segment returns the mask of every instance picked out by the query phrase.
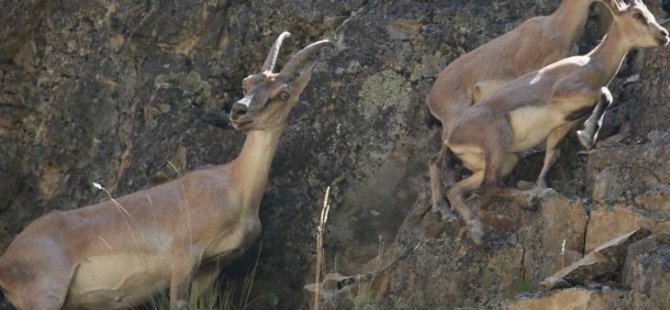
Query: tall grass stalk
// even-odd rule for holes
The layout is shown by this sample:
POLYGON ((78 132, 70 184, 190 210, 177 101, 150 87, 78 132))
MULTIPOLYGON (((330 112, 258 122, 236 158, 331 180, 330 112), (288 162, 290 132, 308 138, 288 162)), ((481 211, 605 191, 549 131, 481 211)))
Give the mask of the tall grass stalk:
POLYGON ((317 228, 316 253, 317 253, 316 260, 315 291, 313 303, 313 310, 319 310, 320 302, 320 284, 322 272, 325 276, 325 262, 323 246, 323 235, 325 230, 325 226, 327 222, 330 205, 329 204, 329 197, 330 187, 327 187, 321 212, 319 224, 317 228))
POLYGON ((371 310, 378 309, 374 299, 374 290, 372 286, 377 276, 382 270, 382 256, 384 252, 384 247, 383 238, 380 234, 378 237, 379 244, 378 251, 372 273, 370 278, 364 281, 362 281, 358 284, 356 293, 351 295, 351 301, 353 302, 354 310, 371 310))

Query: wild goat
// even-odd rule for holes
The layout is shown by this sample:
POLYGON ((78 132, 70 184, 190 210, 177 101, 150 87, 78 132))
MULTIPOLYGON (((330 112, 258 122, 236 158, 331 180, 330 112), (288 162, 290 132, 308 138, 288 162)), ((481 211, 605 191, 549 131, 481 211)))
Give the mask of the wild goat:
POLYGON ((239 156, 229 163, 189 173, 173 181, 109 201, 67 212, 54 211, 34 221, 13 241, 0 259, 0 288, 14 306, 21 310, 82 309, 123 309, 143 303, 157 293, 169 288, 170 309, 188 309, 191 281, 195 295, 210 286, 217 277, 221 265, 239 256, 259 236, 261 229, 258 211, 278 142, 289 114, 309 80, 316 62, 311 57, 318 51, 332 42, 324 40, 309 45, 292 57, 279 73, 272 72, 282 41, 291 34, 284 32, 275 41, 260 72, 244 79, 242 85, 244 97, 233 105, 230 118, 234 128, 247 133, 246 140, 239 156))
POLYGON ((600 44, 587 55, 566 58, 510 82, 480 103, 465 111, 445 143, 473 174, 469 177, 455 184, 448 192, 449 201, 471 227, 471 236, 475 242, 480 243, 483 235, 480 218, 463 202, 463 194, 478 188, 483 183, 484 188, 497 186, 499 179, 510 172, 518 161, 517 154, 546 141, 546 154, 543 167, 538 179, 538 188, 546 187, 547 173, 555 158, 557 144, 576 123, 591 113, 601 96, 611 97, 606 87, 615 75, 628 51, 634 47, 650 47, 667 45, 670 40, 667 30, 660 26, 644 4, 638 0, 633 0, 629 6, 619 0, 609 0, 608 5, 613 14, 613 22, 608 33, 600 44))
MULTIPOLYGON (((576 42, 583 32, 591 4, 599 0, 563 0, 558 8, 552 15, 532 18, 522 24, 515 29, 485 44, 455 60, 439 74, 426 100, 430 113, 442 123, 442 141, 446 140, 456 123, 467 108, 480 101, 509 81, 573 54, 576 42)), ((432 196, 432 206, 434 211, 441 212, 444 218, 453 218, 454 216, 449 209, 443 193, 444 164, 449 171, 446 175, 448 185, 452 184, 457 177, 453 173, 453 159, 447 146, 443 144, 441 150, 429 160, 432 196)))

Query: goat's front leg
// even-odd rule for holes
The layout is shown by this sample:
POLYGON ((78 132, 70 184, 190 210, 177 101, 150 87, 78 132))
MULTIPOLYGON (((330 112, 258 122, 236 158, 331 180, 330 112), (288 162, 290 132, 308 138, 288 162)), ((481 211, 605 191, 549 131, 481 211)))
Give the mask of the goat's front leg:
POLYGON ((562 126, 558 128, 551 132, 547 138, 546 143, 546 151, 543 166, 537 180, 536 185, 537 189, 543 189, 548 188, 548 182, 547 177, 550 169, 559 157, 559 150, 557 149, 558 143, 562 140, 572 127, 574 123, 570 123, 562 126))
POLYGON ((198 266, 199 262, 195 255, 188 253, 184 253, 175 256, 172 265, 172 272, 170 284, 170 310, 189 310, 190 292, 190 288, 191 282, 194 272, 198 266))
POLYGON ((577 131, 577 134, 580 144, 587 149, 591 149, 595 145, 607 109, 613 102, 613 96, 607 87, 601 87, 601 96, 595 108, 589 117, 585 122, 585 129, 577 131))

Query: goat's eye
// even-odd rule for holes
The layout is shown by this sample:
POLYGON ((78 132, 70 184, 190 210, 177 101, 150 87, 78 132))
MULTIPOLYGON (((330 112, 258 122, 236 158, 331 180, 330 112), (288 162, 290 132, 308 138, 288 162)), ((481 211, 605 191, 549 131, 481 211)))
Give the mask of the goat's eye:
POLYGON ((283 100, 287 100, 289 97, 289 96, 288 92, 281 92, 280 94, 280 98, 283 100))
POLYGON ((633 17, 638 20, 646 24, 646 19, 645 19, 643 14, 639 12, 635 12, 637 13, 634 13, 633 17))

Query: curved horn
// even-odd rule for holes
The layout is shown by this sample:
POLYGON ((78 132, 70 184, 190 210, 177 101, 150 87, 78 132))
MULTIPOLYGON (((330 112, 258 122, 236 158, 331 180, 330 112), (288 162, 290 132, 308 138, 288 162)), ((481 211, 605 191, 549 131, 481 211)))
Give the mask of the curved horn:
POLYGON ((285 38, 290 37, 290 33, 285 31, 278 36, 269 52, 265 61, 262 67, 262 71, 273 71, 279 51, 282 44, 285 38))
POLYGON ((324 40, 318 41, 311 44, 304 48, 291 58, 282 69, 279 74, 285 76, 290 76, 294 71, 302 66, 317 50, 328 45, 334 45, 331 40, 326 39, 324 40))

